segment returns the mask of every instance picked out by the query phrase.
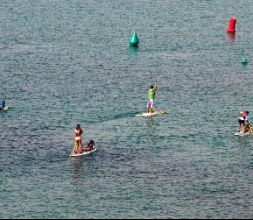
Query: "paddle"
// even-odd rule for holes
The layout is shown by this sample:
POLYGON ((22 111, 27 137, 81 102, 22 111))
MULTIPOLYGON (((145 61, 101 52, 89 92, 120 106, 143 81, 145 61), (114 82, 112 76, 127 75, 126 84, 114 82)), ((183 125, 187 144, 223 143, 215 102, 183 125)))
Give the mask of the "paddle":
POLYGON ((248 123, 250 127, 250 132, 253 136, 253 129, 250 123, 248 123))

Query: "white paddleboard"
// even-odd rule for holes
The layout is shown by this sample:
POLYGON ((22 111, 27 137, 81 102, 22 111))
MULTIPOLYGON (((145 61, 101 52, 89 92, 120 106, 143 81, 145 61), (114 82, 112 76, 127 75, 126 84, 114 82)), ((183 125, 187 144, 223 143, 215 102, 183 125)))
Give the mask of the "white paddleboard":
POLYGON ((153 116, 166 114, 166 112, 164 111, 156 111, 152 113, 142 113, 135 115, 140 117, 142 116, 143 117, 149 117, 153 116))
POLYGON ((4 111, 9 109, 9 106, 5 106, 2 110, 1 108, 1 111, 4 111))
POLYGON ((237 132, 235 132, 235 136, 239 136, 243 137, 251 134, 251 133, 237 132))
POLYGON ((88 155, 96 151, 97 150, 95 147, 94 149, 90 151, 86 151, 81 154, 71 154, 70 157, 76 157, 86 155, 88 155))

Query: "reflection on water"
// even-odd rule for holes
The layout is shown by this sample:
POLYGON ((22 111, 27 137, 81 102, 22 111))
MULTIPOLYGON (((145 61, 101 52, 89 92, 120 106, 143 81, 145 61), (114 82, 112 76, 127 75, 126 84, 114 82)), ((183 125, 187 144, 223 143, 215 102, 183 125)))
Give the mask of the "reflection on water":
POLYGON ((77 181, 82 178, 84 177, 84 161, 83 157, 76 157, 72 158, 72 159, 74 167, 74 179, 77 181))
POLYGON ((227 37, 230 42, 234 42, 235 40, 235 33, 227 32, 227 37))
POLYGON ((96 152, 93 153, 89 155, 86 155, 78 157, 71 157, 74 168, 74 176, 73 174, 74 180, 74 184, 78 185, 82 184, 85 177, 89 177, 93 172, 95 170, 93 170, 96 165, 95 162, 96 164, 95 158, 96 152))
POLYGON ((135 47, 129 47, 129 50, 132 55, 136 55, 138 51, 139 47, 139 46, 135 47))
POLYGON ((154 119, 151 117, 149 117, 146 122, 147 123, 147 127, 150 128, 152 128, 154 125, 154 119))

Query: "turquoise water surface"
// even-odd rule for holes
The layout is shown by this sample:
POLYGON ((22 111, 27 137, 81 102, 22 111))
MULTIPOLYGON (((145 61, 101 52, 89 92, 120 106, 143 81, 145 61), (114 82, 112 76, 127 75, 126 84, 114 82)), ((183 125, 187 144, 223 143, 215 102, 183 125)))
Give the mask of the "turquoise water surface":
POLYGON ((139 0, 0 0, 0 77, 1 81, 0 99, 5 99, 12 108, 5 112, 0 112, 0 218, 226 218, 253 218, 253 137, 234 137, 237 126, 238 113, 242 110, 253 112, 253 55, 253 0, 139 0), (77 122, 84 128, 84 143, 94 138, 98 150, 94 154, 79 158, 70 158, 69 154, 74 142, 73 133, 77 122), (147 88, 154 82, 158 83, 156 110, 166 110, 167 115, 150 118, 134 117, 138 113, 146 111, 147 88), (230 16, 237 17, 236 34, 232 40, 225 32, 230 16), (138 49, 128 47, 128 38, 135 30, 138 34, 140 42, 138 49), (243 57, 249 58, 248 66, 240 64, 243 57))

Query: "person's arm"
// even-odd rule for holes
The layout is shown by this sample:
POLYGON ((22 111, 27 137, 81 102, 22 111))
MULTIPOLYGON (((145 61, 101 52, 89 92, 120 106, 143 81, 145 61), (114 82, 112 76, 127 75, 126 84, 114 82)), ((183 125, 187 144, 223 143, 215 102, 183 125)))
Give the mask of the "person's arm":
POLYGON ((247 124, 249 124, 248 117, 247 115, 245 118, 246 125, 247 124))
POLYGON ((155 83, 154 86, 154 91, 158 90, 157 89, 157 83, 155 83))

